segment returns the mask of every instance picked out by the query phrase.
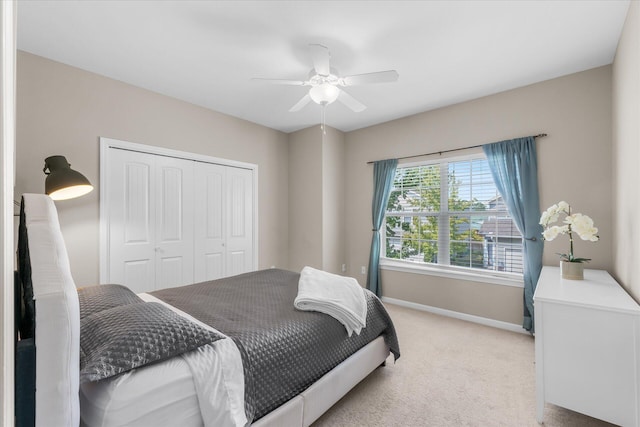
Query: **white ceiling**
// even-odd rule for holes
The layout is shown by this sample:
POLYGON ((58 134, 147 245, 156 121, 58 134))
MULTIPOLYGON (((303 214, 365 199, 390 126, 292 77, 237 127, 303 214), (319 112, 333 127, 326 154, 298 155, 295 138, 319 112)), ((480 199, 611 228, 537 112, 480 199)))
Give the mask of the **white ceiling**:
POLYGON ((399 82, 346 88, 351 95, 369 107, 357 114, 337 102, 327 107, 327 124, 344 132, 471 99, 611 63, 630 1, 551 1, 220 1, 84 1, 19 1, 17 48, 288 133, 320 122, 320 106, 312 103, 296 114, 287 112, 307 91, 304 87, 270 85, 249 80, 253 77, 304 80, 312 66, 307 44, 320 43, 330 48, 332 65, 342 76, 392 69, 399 71, 399 82))

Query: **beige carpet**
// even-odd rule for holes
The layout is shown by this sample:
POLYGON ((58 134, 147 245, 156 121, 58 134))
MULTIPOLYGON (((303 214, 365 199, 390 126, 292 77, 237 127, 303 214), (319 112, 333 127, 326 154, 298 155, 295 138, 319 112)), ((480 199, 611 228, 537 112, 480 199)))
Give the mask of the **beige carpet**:
MULTIPOLYGON (((396 325, 402 357, 395 364, 390 357, 385 367, 376 370, 318 420, 312 427, 333 426, 511 426, 515 427, 538 426, 535 417, 535 388, 534 339, 528 336, 388 304, 387 308, 396 325)), ((610 424, 552 405, 546 405, 544 425, 548 427, 568 426, 573 427, 606 426, 610 424)))

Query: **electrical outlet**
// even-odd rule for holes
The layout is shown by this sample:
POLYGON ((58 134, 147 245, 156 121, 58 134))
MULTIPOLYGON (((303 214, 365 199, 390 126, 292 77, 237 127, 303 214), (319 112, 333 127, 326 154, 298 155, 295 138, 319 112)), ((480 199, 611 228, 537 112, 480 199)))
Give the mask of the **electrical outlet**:
POLYGON ((364 275, 366 274, 366 268, 365 266, 361 266, 361 274, 364 275))
POLYGON ((341 270, 343 273, 346 272, 346 264, 342 264, 341 270))

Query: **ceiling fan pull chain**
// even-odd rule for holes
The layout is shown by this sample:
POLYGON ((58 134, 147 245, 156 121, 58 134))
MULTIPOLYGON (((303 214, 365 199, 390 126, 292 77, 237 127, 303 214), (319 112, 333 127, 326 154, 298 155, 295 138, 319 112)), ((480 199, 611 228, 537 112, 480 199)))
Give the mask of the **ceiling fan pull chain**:
POLYGON ((325 134, 326 136, 326 105, 328 104, 322 104, 321 107, 321 128, 324 136, 325 134))

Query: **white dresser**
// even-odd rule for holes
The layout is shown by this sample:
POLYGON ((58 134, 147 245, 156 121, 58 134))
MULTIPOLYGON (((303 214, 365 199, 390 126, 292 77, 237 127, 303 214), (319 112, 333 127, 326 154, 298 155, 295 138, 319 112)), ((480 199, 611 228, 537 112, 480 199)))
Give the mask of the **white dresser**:
POLYGON ((535 317, 535 342, 537 421, 543 423, 544 406, 546 402, 623 426, 640 426, 640 307, 605 270, 585 270, 583 281, 561 279, 559 267, 543 267, 534 297, 535 317))

